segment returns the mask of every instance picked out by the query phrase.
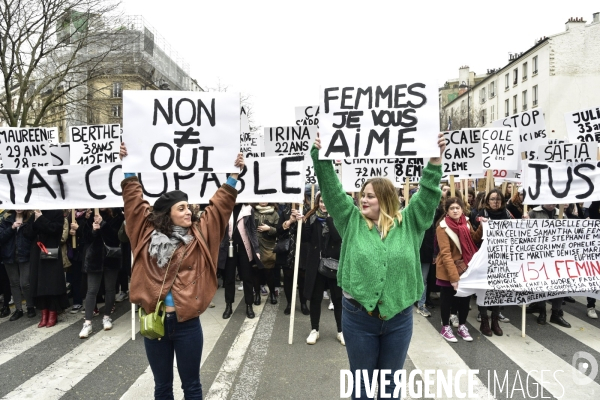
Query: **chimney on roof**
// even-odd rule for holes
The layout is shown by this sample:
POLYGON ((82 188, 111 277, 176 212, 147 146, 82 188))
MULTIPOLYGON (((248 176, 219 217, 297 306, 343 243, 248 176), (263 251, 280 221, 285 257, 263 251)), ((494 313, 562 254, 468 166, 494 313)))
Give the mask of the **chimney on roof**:
POLYGON ((566 27, 566 31, 568 31, 575 28, 583 27, 586 22, 582 17, 578 17, 574 18, 572 17, 565 23, 566 27))
POLYGON ((593 23, 597 23, 600 22, 600 12, 597 12, 593 14, 593 23))

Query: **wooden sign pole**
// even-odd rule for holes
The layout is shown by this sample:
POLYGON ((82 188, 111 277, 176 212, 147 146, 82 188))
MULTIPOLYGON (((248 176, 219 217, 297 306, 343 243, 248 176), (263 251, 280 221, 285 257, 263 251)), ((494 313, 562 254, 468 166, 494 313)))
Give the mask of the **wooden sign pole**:
POLYGON ((449 176, 449 181, 450 191, 451 197, 455 197, 456 196, 455 185, 454 176, 452 175, 449 176))
MULTIPOLYGON (((72 209, 71 212, 71 223, 76 223, 76 214, 75 209, 72 209)), ((76 235, 73 235, 72 238, 72 248, 75 249, 76 247, 76 235)), ((70 230, 70 225, 69 228, 70 230)))

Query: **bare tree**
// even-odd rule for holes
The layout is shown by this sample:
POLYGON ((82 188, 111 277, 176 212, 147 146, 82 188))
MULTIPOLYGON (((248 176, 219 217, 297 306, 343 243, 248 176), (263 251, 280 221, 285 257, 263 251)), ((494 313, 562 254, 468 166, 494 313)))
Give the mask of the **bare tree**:
POLYGON ((117 13, 119 2, 115 0, 1 0, 0 13, 0 68, 2 75, 0 86, 0 118, 12 126, 38 126, 59 107, 64 107, 67 113, 69 108, 84 105, 90 95, 87 83, 103 74, 103 65, 110 56, 122 50, 127 43, 127 28, 119 24, 120 19, 117 13))
MULTIPOLYGON (((251 133, 261 129, 263 127, 257 124, 254 118, 253 106, 252 99, 252 95, 242 93, 240 98, 241 104, 245 111, 249 122, 251 133)), ((211 87, 207 87, 207 91, 228 92, 229 86, 221 82, 221 79, 219 78, 215 86, 211 87)))
POLYGON ((456 110, 452 113, 450 108, 447 107, 440 109, 440 131, 447 131, 450 125, 451 130, 465 129, 472 128, 477 128, 486 125, 489 121, 487 120, 488 116, 484 114, 484 108, 480 106, 476 106, 472 105, 467 111, 467 107, 462 107, 456 110))

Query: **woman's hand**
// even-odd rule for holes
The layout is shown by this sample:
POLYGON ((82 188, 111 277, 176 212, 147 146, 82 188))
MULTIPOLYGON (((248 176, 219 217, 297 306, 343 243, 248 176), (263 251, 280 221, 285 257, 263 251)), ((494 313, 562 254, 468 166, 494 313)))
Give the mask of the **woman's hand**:
POLYGON ((454 290, 457 291, 458 289, 458 282, 451 282, 451 284, 454 290))
POLYGON ((101 216, 102 215, 96 214, 98 215, 94 215, 94 224, 101 224, 102 220, 103 220, 101 216))
POLYGON ((75 222, 74 222, 70 224, 70 229, 76 231, 79 227, 79 225, 75 222))
MULTIPOLYGON (((242 153, 238 153, 238 154, 234 163, 234 166, 238 167, 240 170, 241 171, 242 171, 245 165, 245 162, 244 157, 242 153)), ((231 176, 237 180, 239 175, 239 173, 234 173, 229 176, 231 176)))
POLYGON ((430 158, 429 162, 434 165, 441 165, 442 161, 443 153, 446 147, 446 141, 444 138, 442 133, 438 133, 438 146, 440 150, 440 157, 430 158))
POLYGON ((530 219, 529 215, 527 214, 523 214, 522 219, 530 219))
POLYGON ((15 221, 12 226, 12 229, 16 229, 20 227, 23 224, 20 222, 15 221))
POLYGON ((271 229, 270 228, 268 225, 264 224, 261 224, 263 225, 258 226, 257 230, 260 232, 267 232, 271 229))
POLYGON ((34 221, 36 221, 41 215, 42 217, 42 212, 39 210, 35 210, 34 213, 34 221))
POLYGON ((479 222, 488 222, 489 219, 484 217, 480 217, 479 220, 479 222))
POLYGON ((121 160, 128 155, 126 146, 124 142, 122 142, 120 146, 119 158, 121 159, 121 160))
POLYGON ((87 209, 85 213, 85 218, 88 219, 90 218, 92 211, 91 209, 87 209))
POLYGON ((321 144, 319 132, 317 132, 317 136, 314 143, 315 147, 319 150, 321 149, 321 144))

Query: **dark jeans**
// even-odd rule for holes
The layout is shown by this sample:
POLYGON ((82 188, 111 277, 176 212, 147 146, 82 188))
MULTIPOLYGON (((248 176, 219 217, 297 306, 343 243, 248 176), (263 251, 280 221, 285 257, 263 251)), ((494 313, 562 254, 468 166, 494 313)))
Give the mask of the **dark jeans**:
POLYGON ((104 315, 109 316, 114 305, 115 301, 115 287, 118 274, 118 270, 106 269, 102 272, 87 272, 88 282, 88 289, 85 301, 85 320, 92 320, 93 316, 93 311, 96 304, 96 297, 98 293, 103 275, 105 280, 105 298, 104 315))
MULTIPOLYGON (((387 369, 391 370, 391 375, 387 375, 387 379, 391 381, 384 391, 392 396, 395 388, 393 376, 395 372, 402 369, 405 361, 413 330, 413 312, 412 307, 408 307, 389 320, 383 321, 377 317, 369 316, 364 307, 358 307, 345 298, 342 298, 342 327, 351 371, 354 375, 356 370, 367 370, 370 378, 372 378, 374 369, 382 370, 387 369)), ((361 399, 367 398, 364 382, 361 378, 361 399)), ((401 397, 400 390, 397 398, 401 397)), ((353 391, 353 399, 356 395, 353 391)))
POLYGON ((6 270, 10 283, 12 295, 14 299, 15 308, 18 310, 22 310, 22 299, 25 298, 27 308, 34 307, 33 298, 30 291, 29 270, 29 262, 22 263, 16 262, 18 263, 9 263, 5 264, 6 270))
POLYGON ((323 298, 324 291, 327 285, 330 289, 331 295, 330 297, 334 305, 334 315, 336 322, 338 332, 342 332, 342 289, 337 286, 337 279, 330 279, 317 272, 317 274, 311 298, 310 315, 311 325, 311 329, 319 330, 319 326, 321 311, 321 305, 323 298))
POLYGON ((487 315, 487 311, 490 310, 492 313, 492 317, 498 316, 500 312, 500 306, 478 306, 478 311, 483 315, 485 312, 487 315))
POLYGON ((441 317, 442 325, 449 325, 449 321, 451 310, 456 310, 458 315, 460 325, 465 325, 469 311, 470 296, 464 297, 456 297, 456 292, 452 287, 440 286, 440 297, 441 317))
POLYGON ((245 304, 249 305, 253 304, 253 291, 252 268, 245 249, 242 245, 241 250, 234 253, 234 258, 227 257, 223 274, 223 281, 225 292, 225 299, 226 303, 233 303, 235 300, 235 294, 236 290, 235 283, 235 274, 237 269, 239 276, 243 283, 245 304))
MULTIPOLYGON (((82 280, 83 276, 82 271, 82 261, 72 261, 72 264, 67 275, 67 281, 71 283, 71 291, 73 299, 73 304, 83 305, 83 296, 84 292, 82 290, 82 280)), ((87 283, 86 285, 86 294, 87 292, 87 283)))
POLYGON ((154 395, 155 399, 173 399, 173 369, 174 355, 176 356, 178 372, 181 379, 185 399, 202 399, 202 387, 200 381, 200 367, 203 344, 203 335, 199 317, 183 322, 177 322, 176 312, 167 313, 165 320, 165 336, 159 340, 144 339, 146 354, 153 373, 155 385, 154 395))
POLYGON ((587 308, 595 308, 596 300, 597 299, 593 298, 587 297, 587 308))
POLYGON ((276 274, 279 270, 275 268, 267 269, 260 269, 253 267, 252 269, 253 287, 255 293, 260 293, 260 286, 266 283, 269 289, 269 293, 275 293, 275 287, 277 287, 279 282, 276 274))
MULTIPOLYGON (((293 280, 294 270, 289 268, 284 268, 284 289, 287 302, 288 305, 291 305, 292 299, 293 280)), ((307 300, 304 295, 305 279, 305 270, 299 269, 298 278, 296 283, 298 287, 297 293, 299 293, 300 299, 301 304, 306 304, 307 300)))

